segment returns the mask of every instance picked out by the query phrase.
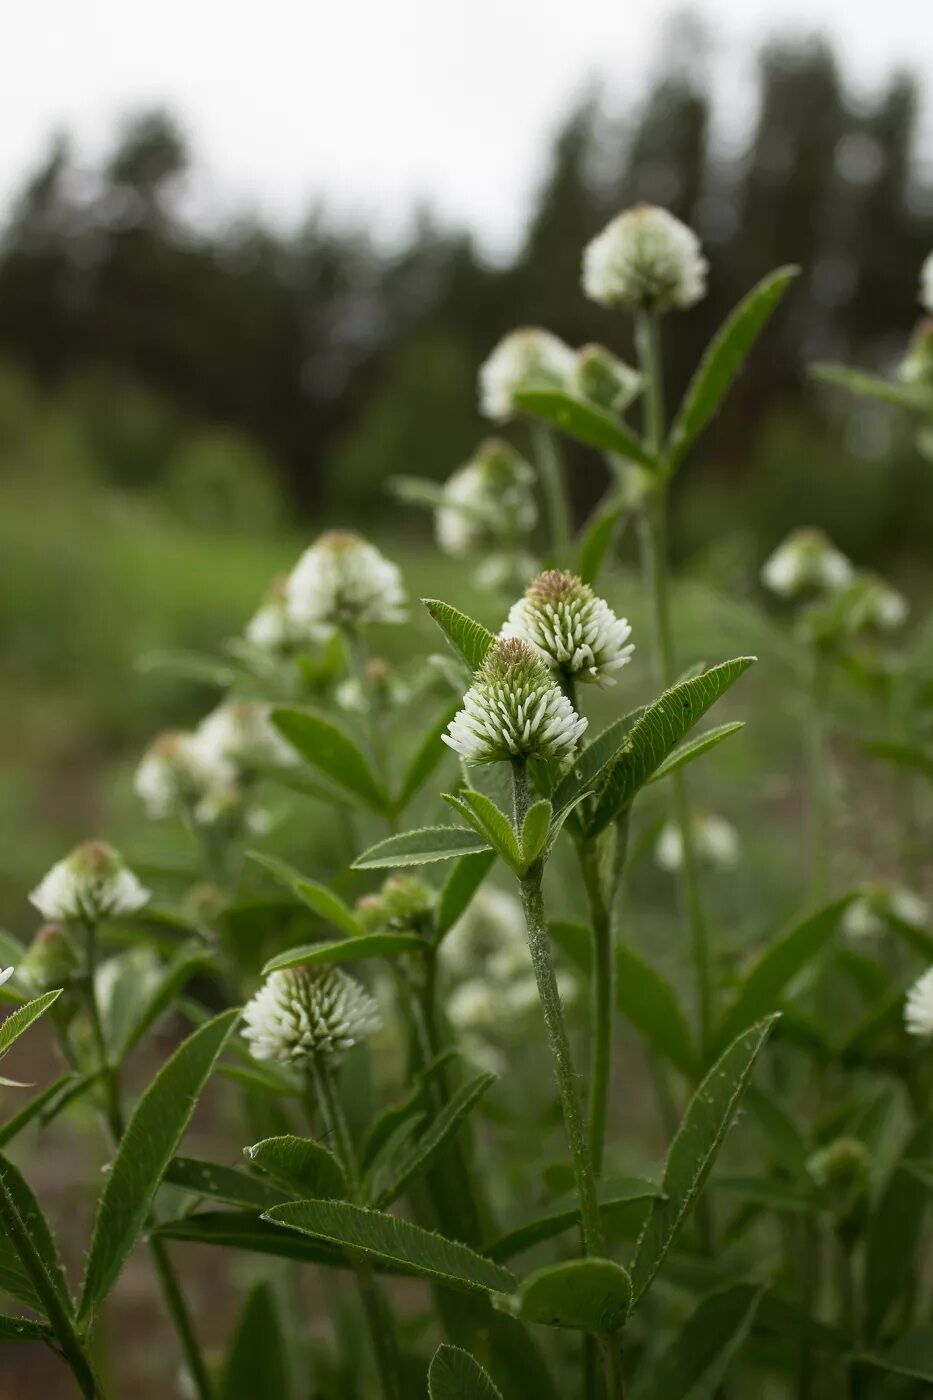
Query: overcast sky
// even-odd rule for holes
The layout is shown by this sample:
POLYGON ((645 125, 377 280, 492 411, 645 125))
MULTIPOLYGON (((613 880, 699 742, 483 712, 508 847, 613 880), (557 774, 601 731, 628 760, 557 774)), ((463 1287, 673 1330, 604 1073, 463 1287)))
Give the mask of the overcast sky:
MULTIPOLYGON (((196 159, 198 205, 208 210, 250 209, 284 221, 299 217, 317 192, 340 211, 363 214, 379 234, 395 232, 419 199, 445 216, 474 226, 491 250, 505 250, 516 236, 541 169, 547 138, 589 78, 604 76, 614 94, 638 93, 654 54, 663 17, 675 7, 660 0, 333 0, 79 0, 27 0, 5 16, 3 72, 0 93, 0 202, 6 202, 55 130, 69 130, 86 159, 106 147, 121 116, 147 105, 163 104, 176 114, 192 140, 196 159)), ((712 22, 717 41, 714 59, 726 105, 719 121, 726 125, 746 109, 755 45, 765 34, 824 31, 839 41, 849 73, 866 94, 898 63, 933 74, 933 0, 707 0, 698 7, 712 22)), ((924 132, 932 137, 931 92, 924 99, 924 132)))

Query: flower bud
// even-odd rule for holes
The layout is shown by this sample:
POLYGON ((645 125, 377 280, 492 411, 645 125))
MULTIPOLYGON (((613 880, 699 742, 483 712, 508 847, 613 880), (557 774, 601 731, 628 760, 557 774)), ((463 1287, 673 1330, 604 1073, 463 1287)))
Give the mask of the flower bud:
POLYGON ((857 1139, 842 1137, 812 1155, 807 1163, 808 1170, 823 1193, 827 1206, 840 1223, 848 1222, 866 1198, 869 1185, 870 1157, 865 1145, 857 1139))
POLYGON ((560 760, 571 758, 588 722, 578 715, 532 646, 516 637, 504 637, 495 641, 464 699, 463 707, 450 724, 443 740, 469 763, 486 763, 520 757, 560 760))
POLYGON ((31 902, 48 921, 84 920, 95 922, 100 919, 134 913, 149 901, 150 895, 112 846, 95 840, 78 847, 68 857, 54 865, 29 897, 31 902))
POLYGON ((67 930, 59 923, 48 923, 41 926, 35 935, 21 963, 20 970, 24 980, 39 994, 52 989, 65 987, 80 971, 81 964, 74 943, 67 930))
POLYGON ((905 1028, 909 1034, 926 1039, 933 1038, 933 966, 917 979, 907 993, 905 1004, 905 1028))
POLYGON ((666 210, 648 204, 639 204, 619 215, 586 246, 583 259, 583 287, 587 296, 600 304, 611 307, 639 307, 661 311, 673 308, 685 309, 698 301, 705 295, 707 264, 695 233, 666 210))
POLYGON ((805 591, 833 591, 846 587, 854 577, 854 569, 847 557, 835 547, 823 531, 809 528, 794 530, 768 558, 761 571, 762 583, 771 591, 785 598, 793 597, 805 591))
POLYGON ((583 347, 578 351, 574 373, 574 387, 577 393, 611 413, 622 414, 638 395, 642 386, 642 377, 640 373, 626 364, 601 345, 591 344, 583 347))
POLYGON ((243 1010, 244 1038, 249 1042, 251 1055, 258 1060, 272 1060, 299 1066, 308 1064, 317 1056, 333 1056, 380 1030, 381 1018, 376 1002, 360 983, 337 967, 324 965, 292 968, 271 973, 243 1010))
POLYGON ((481 367, 479 372, 480 410, 483 416, 503 422, 520 411, 514 397, 520 390, 535 389, 568 389, 575 368, 575 353, 558 337, 543 329, 525 327, 511 332, 498 343, 481 367))
POLYGON ((353 627, 367 623, 398 623, 405 618, 405 597, 400 570, 362 537, 350 532, 335 531, 324 535, 302 555, 287 582, 287 601, 291 620, 300 628, 353 627))
POLYGON ((615 682, 615 673, 630 661, 635 645, 627 641, 632 631, 626 618, 617 618, 606 602, 576 576, 556 569, 540 574, 510 611, 501 636, 518 638, 531 645, 550 669, 567 677, 612 686, 615 682))
POLYGON ((364 896, 357 902, 357 911, 366 928, 405 931, 425 932, 429 929, 436 901, 436 891, 417 876, 399 873, 389 876, 378 892, 364 896))
POLYGON ((497 439, 489 439, 482 444, 474 458, 452 474, 443 487, 444 499, 435 514, 435 527, 438 544, 444 552, 455 557, 462 557, 488 546, 514 542, 517 538, 527 535, 535 525, 537 514, 534 492, 535 475, 531 466, 508 444, 497 439))

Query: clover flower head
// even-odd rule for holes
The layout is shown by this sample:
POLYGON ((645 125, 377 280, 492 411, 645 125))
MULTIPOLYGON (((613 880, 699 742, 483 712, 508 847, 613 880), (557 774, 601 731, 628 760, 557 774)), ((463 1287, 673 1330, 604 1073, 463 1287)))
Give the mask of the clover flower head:
POLYGON ((582 346, 577 353, 574 371, 573 386, 578 394, 612 413, 622 414, 640 392, 643 380, 640 373, 615 356, 603 346, 596 344, 582 346))
MULTIPOLYGON (((697 856, 711 866, 725 868, 735 864, 739 856, 740 844, 737 832, 733 825, 715 813, 693 813, 692 826, 693 838, 697 856)), ((683 843, 681 830, 674 822, 668 822, 662 829, 655 847, 655 859, 661 869, 672 872, 680 869, 683 863, 683 843)))
POLYGON ((933 251, 931 251, 922 265, 920 277, 920 303, 928 313, 933 317, 933 251))
POLYGON ((468 762, 478 764, 518 758, 536 758, 560 761, 572 757, 588 722, 578 715, 533 647, 517 637, 501 637, 492 645, 459 710, 442 739, 468 762))
POLYGON ((24 956, 20 969, 24 981, 38 993, 63 987, 80 973, 80 961, 72 938, 64 925, 57 922, 43 924, 37 931, 24 956))
POLYGON ((848 558, 834 546, 826 534, 819 529, 796 529, 778 546, 765 563, 761 572, 762 582, 769 590, 787 599, 809 590, 832 592, 848 586, 854 576, 854 569, 848 558))
POLYGON ((605 601, 578 577, 559 570, 550 570, 540 575, 511 609, 502 631, 502 637, 517 637, 532 646, 548 667, 567 676, 608 686, 615 684, 615 673, 630 661, 635 645, 628 640, 632 630, 626 618, 618 618, 605 601))
POLYGON ((538 517, 534 494, 534 470, 510 445, 496 439, 490 439, 482 444, 474 457, 450 476, 443 487, 443 500, 435 512, 435 527, 438 544, 444 552, 454 557, 463 557, 491 542, 510 541, 531 531, 538 517))
POLYGON ((244 1038, 248 1041, 251 1055, 258 1060, 271 1060, 296 1065, 306 1065, 316 1058, 336 1055, 378 1031, 382 1022, 377 1004, 361 984, 337 966, 298 967, 272 972, 244 1009, 244 1038))
POLYGON ((904 1017, 906 1030, 909 1034, 923 1038, 933 1038, 933 966, 919 977, 909 990, 906 997, 904 1017))
POLYGON ((909 612, 909 605, 905 597, 882 577, 869 571, 861 571, 854 579, 845 600, 847 604, 845 622, 848 631, 855 632, 865 628, 873 628, 883 631, 895 630, 906 622, 909 612))
POLYGON ((389 928, 398 931, 421 930, 429 923, 436 903, 436 891, 418 876, 399 872, 388 877, 379 891, 362 897, 357 903, 357 913, 368 928, 377 929, 389 928))
POLYGON ((215 742, 216 730, 207 736, 177 731, 166 732, 156 738, 146 751, 135 773, 134 788, 148 815, 155 820, 184 814, 195 809, 210 794, 236 791, 238 774, 236 765, 219 751, 215 742))
POLYGON ((515 896, 497 887, 486 884, 481 887, 462 916, 442 941, 440 955, 445 967, 454 974, 462 976, 488 966, 497 956, 506 955, 513 964, 523 961, 527 965, 527 944, 521 904, 515 896))
POLYGON ((479 372, 480 410, 484 416, 497 421, 507 420, 520 410, 514 397, 522 389, 566 389, 575 369, 574 351, 555 335, 541 328, 523 327, 509 333, 498 343, 482 365, 479 372))
POLYGON ((55 864, 29 896, 31 902, 48 921, 85 920, 93 922, 105 917, 115 917, 135 913, 148 902, 150 895, 113 847, 103 841, 92 841, 77 847, 69 856, 55 864))
POLYGON ((707 265, 696 233, 666 210, 653 205, 639 204, 616 216, 585 248, 583 260, 583 290, 592 300, 609 307, 642 307, 660 311, 691 306, 705 296, 707 265))
POLYGON ((245 627, 245 638, 254 648, 271 653, 285 653, 303 638, 292 622, 289 612, 287 598, 287 576, 282 575, 275 578, 270 584, 260 606, 245 627))
MULTIPOLYGON (((921 320, 913 333, 906 355, 898 367, 898 377, 903 383, 922 389, 933 389, 933 315, 921 320)), ((933 292, 933 274, 931 274, 931 292, 933 292)))
POLYGON ((322 536, 303 554, 288 579, 286 588, 289 617, 295 626, 305 629, 357 626, 368 623, 398 623, 405 618, 405 596, 400 570, 370 543, 352 532, 334 531, 322 536))
POLYGON ((272 724, 269 717, 270 707, 260 702, 236 698, 225 700, 203 719, 189 738, 189 749, 201 774, 213 778, 208 786, 212 788, 228 786, 235 782, 239 769, 251 769, 268 764, 289 765, 297 762, 297 755, 272 724))

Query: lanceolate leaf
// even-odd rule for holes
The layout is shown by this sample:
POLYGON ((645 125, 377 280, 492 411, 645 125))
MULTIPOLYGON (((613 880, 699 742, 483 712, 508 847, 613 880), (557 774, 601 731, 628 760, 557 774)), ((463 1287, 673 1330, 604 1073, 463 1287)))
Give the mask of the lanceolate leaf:
POLYGON ((554 813, 559 813, 567 807, 578 800, 580 796, 594 786, 599 775, 604 772, 621 751, 631 730, 644 713, 644 706, 613 722, 587 745, 576 757, 571 768, 558 784, 553 794, 554 813))
POLYGON ((88 1323, 111 1289, 144 1224, 155 1192, 190 1120, 201 1091, 238 1018, 238 1008, 217 1016, 194 1032, 169 1059, 146 1090, 126 1128, 100 1198, 79 1311, 80 1321, 88 1323))
POLYGON ((263 976, 273 971, 292 967, 328 963, 338 963, 375 958, 391 959, 405 953, 422 953, 427 946, 424 939, 416 935, 397 933, 361 934, 358 938, 345 938, 334 942, 303 945, 280 954, 269 961, 263 968, 263 976))
POLYGON ((66 1074, 48 1085, 31 1099, 17 1112, 0 1125, 0 1149, 14 1139, 33 1119, 42 1114, 44 1109, 53 1105, 57 1097, 70 1086, 82 1082, 90 1083, 94 1076, 82 1076, 66 1074))
POLYGON ((738 1037, 710 1071, 695 1093, 670 1148, 661 1187, 665 1197, 655 1201, 637 1246, 631 1273, 636 1302, 650 1285, 702 1190, 749 1080, 759 1054, 777 1018, 772 1016, 754 1026, 738 1037))
POLYGON ((543 853, 548 840, 552 813, 551 803, 546 799, 542 799, 531 806, 526 814, 521 833, 522 865, 525 870, 543 853))
POLYGON ((294 1195, 328 1200, 344 1198, 347 1194, 347 1184, 342 1167, 333 1153, 318 1142, 292 1135, 285 1135, 266 1139, 245 1149, 245 1154, 252 1164, 260 1168, 294 1195))
POLYGON ((430 1400, 502 1400, 501 1394, 481 1365, 467 1352, 458 1347, 442 1344, 434 1354, 428 1371, 428 1391, 430 1400))
POLYGON ((148 994, 137 1007, 135 1015, 126 1022, 113 1047, 116 1057, 121 1061, 167 1009, 177 995, 198 972, 211 962, 208 952, 204 949, 182 952, 175 961, 166 965, 152 982, 148 994))
POLYGON ((449 931, 464 913, 495 861, 495 854, 491 849, 479 853, 464 855, 456 861, 440 893, 434 919, 435 933, 438 941, 449 931))
POLYGON ((453 859, 466 855, 489 850, 489 842, 471 829, 447 826, 422 828, 389 837, 368 849, 353 862, 354 869, 397 868, 453 859))
POLYGON ((186 1157, 174 1157, 164 1174, 163 1181, 209 1198, 229 1204, 261 1211, 286 1199, 285 1193, 266 1182, 229 1166, 186 1157))
POLYGON ((287 1343, 273 1290, 268 1283, 259 1283, 251 1290, 241 1315, 225 1363, 220 1386, 220 1400, 255 1400, 259 1397, 267 1397, 271 1400, 288 1400, 291 1390, 287 1343))
MULTIPOLYGON (((18 1214, 29 1235, 35 1254, 40 1262, 45 1276, 60 1305, 69 1316, 73 1316, 73 1306, 63 1266, 53 1234, 40 1205, 24 1176, 9 1160, 0 1155, 0 1175, 18 1214)), ((16 1254, 13 1243, 0 1223, 0 1288, 5 1288, 16 1298, 41 1313, 46 1311, 45 1302, 16 1254), (19 1287, 10 1286, 18 1279, 19 1287)))
POLYGON ((756 285, 732 312, 704 353, 675 417, 669 437, 666 456, 669 470, 673 470, 682 460, 718 409, 759 335, 799 269, 791 266, 778 269, 756 285))
MULTIPOLYGON (((341 1269, 351 1267, 345 1251, 324 1241, 282 1229, 267 1222, 253 1210, 240 1210, 201 1211, 162 1223, 153 1233, 161 1238, 196 1243, 245 1252, 290 1259, 341 1269)), ((400 1268, 394 1272, 406 1272, 400 1268)))
POLYGON ((929 1208, 930 1189, 908 1168, 909 1164, 933 1155, 933 1119, 928 1117, 919 1126, 907 1144, 902 1157, 894 1166, 872 1212, 868 1228, 865 1261, 864 1317, 868 1338, 872 1341, 883 1334, 888 1316, 894 1304, 910 1287, 914 1277, 923 1222, 929 1208))
POLYGON ((415 1141, 397 1168, 394 1180, 377 1197, 375 1204, 381 1210, 398 1197, 413 1178, 423 1172, 452 1139, 465 1119, 496 1079, 494 1074, 482 1074, 454 1093, 434 1119, 415 1141))
POLYGON ((673 686, 645 710, 633 726, 615 758, 604 772, 594 815, 587 825, 588 835, 594 836, 628 808, 638 792, 689 730, 754 661, 754 657, 743 657, 723 663, 701 674, 673 686))
POLYGON ((721 1050, 749 1025, 765 1014, 777 1010, 780 995, 793 979, 822 949, 833 936, 841 916, 853 896, 848 895, 823 908, 796 925, 766 948, 741 981, 733 1005, 725 1014, 716 1032, 714 1045, 721 1050))
POLYGON ((636 435, 621 421, 593 404, 558 390, 529 389, 518 391, 515 395, 516 402, 529 413, 558 428, 569 436, 595 449, 650 467, 654 465, 653 459, 636 435))
POLYGON ((606 558, 614 546, 619 531, 624 505, 620 502, 615 502, 600 508, 586 527, 579 541, 578 550, 577 573, 584 582, 594 584, 606 558))
POLYGON ((386 809, 387 799, 365 756, 350 736, 328 718, 312 712, 286 708, 272 710, 271 719, 286 740, 310 763, 331 780, 353 794, 363 805, 381 813, 386 809))
MULTIPOLYGON (((578 1224, 580 1220, 579 1200, 575 1192, 557 1201, 535 1218, 502 1235, 485 1249, 489 1257, 501 1262, 521 1253, 537 1244, 554 1237, 578 1224)), ((660 1195, 656 1183, 640 1177, 608 1177, 597 1182, 597 1196, 601 1214, 607 1219, 618 1213, 618 1209, 639 1202, 648 1202, 660 1195)))
POLYGON ((698 758, 734 733, 744 728, 744 721, 737 721, 721 725, 709 730, 676 749, 661 763, 649 781, 655 782, 698 758))
POLYGON ((680 1326, 670 1345, 655 1356, 650 1367, 644 1368, 644 1378, 634 1389, 633 1400, 714 1400, 734 1358, 750 1332, 761 1297, 761 1289, 749 1284, 740 1284, 714 1294, 703 1301, 686 1323, 680 1326))
POLYGON ((821 363, 811 366, 811 371, 816 378, 847 390, 859 396, 875 399, 895 407, 917 413, 930 413, 930 395, 916 388, 898 383, 843 365, 821 363))
POLYGON ((487 653, 495 640, 493 634, 480 624, 448 604, 438 600, 425 598, 421 600, 432 618, 442 630, 455 651, 472 671, 478 670, 482 665, 487 653))
POLYGON ((53 1335, 50 1329, 44 1324, 25 1317, 5 1315, 0 1315, 0 1342, 47 1342, 51 1340, 53 1335))
POLYGON ((519 872, 523 869, 522 854, 515 831, 509 819, 490 798, 481 792, 465 789, 461 795, 443 794, 445 801, 487 841, 513 870, 519 872))
POLYGON ((697 1057, 689 1025, 672 987, 658 972, 629 948, 621 944, 616 947, 616 1000, 618 1009, 648 1041, 656 1053, 660 1054, 688 1076, 696 1069, 697 1057))
POLYGON ((374 1259, 402 1266, 405 1271, 470 1291, 512 1292, 516 1279, 505 1269, 466 1246, 396 1217, 346 1202, 301 1201, 273 1208, 263 1218, 283 1226, 370 1256, 374 1259))
POLYGON ((54 1003, 61 994, 60 990, 54 990, 30 1001, 19 1007, 0 1023, 0 1058, 6 1055, 19 1036, 54 1003))
POLYGON ((542 1269, 523 1281, 509 1304, 521 1320, 552 1326, 571 1328, 610 1338, 624 1325, 632 1301, 632 1282, 625 1268, 607 1259, 588 1258, 572 1260, 542 1269))
POLYGON ((448 1064, 457 1057, 451 1048, 443 1051, 420 1070, 413 1088, 397 1102, 388 1106, 374 1121, 367 1133, 360 1154, 360 1165, 366 1173, 382 1155, 402 1124, 408 1120, 421 1116, 429 1101, 430 1087, 438 1077, 442 1077, 448 1064))
POLYGON ((913 1331, 900 1338, 888 1349, 881 1353, 869 1353, 858 1359, 868 1364, 894 1374, 933 1382, 933 1327, 928 1326, 913 1331))
POLYGON ((365 927, 346 903, 333 891, 317 882, 307 879, 283 861, 256 851, 249 851, 248 856, 288 887, 307 905, 324 920, 340 930, 349 937, 358 937, 366 932, 365 927))

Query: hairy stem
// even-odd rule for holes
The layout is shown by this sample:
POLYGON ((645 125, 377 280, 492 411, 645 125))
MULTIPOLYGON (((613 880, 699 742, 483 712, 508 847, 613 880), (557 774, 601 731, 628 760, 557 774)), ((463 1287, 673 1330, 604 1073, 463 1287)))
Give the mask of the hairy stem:
MULTIPOLYGON (((593 938, 593 951, 591 1000, 593 1021, 588 1115, 590 1152, 594 1171, 598 1177, 602 1172, 612 1060, 615 990, 615 965, 613 939, 612 899, 601 866, 601 844, 583 841, 577 845, 578 858, 588 901, 593 938)), ((617 839, 625 845, 627 838, 627 819, 624 826, 617 834, 617 839)), ((624 850, 616 862, 617 873, 624 858, 624 850)))
POLYGON ((551 548, 558 564, 565 568, 570 567, 572 546, 572 524, 563 466, 554 436, 550 429, 537 422, 532 422, 532 429, 534 453, 545 499, 550 533, 551 548))

